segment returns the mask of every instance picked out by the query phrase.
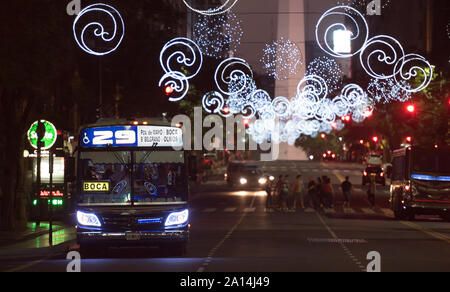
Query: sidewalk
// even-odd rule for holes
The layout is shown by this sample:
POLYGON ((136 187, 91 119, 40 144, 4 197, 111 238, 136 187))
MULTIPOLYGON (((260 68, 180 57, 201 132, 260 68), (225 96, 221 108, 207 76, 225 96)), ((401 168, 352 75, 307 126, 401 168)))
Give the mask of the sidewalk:
POLYGON ((33 222, 27 223, 27 230, 20 232, 0 232, 0 260, 27 258, 38 258, 55 256, 63 252, 67 247, 67 243, 72 242, 76 237, 75 227, 71 226, 65 225, 60 222, 56 222, 53 226, 52 241, 52 246, 49 242, 49 226, 48 222, 41 222, 39 227, 33 222))

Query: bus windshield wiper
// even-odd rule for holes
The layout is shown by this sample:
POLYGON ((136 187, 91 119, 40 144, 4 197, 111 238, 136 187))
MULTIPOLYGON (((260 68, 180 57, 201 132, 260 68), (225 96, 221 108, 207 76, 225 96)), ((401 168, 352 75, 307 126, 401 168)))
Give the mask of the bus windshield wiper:
POLYGON ((116 151, 112 151, 110 145, 108 145, 107 148, 110 152, 112 152, 115 157, 120 164, 127 164, 122 158, 120 155, 118 155, 116 151))
POLYGON ((150 149, 144 156, 140 161, 138 164, 140 164, 144 162, 154 151, 155 147, 156 148, 158 144, 159 143, 155 142, 150 149))

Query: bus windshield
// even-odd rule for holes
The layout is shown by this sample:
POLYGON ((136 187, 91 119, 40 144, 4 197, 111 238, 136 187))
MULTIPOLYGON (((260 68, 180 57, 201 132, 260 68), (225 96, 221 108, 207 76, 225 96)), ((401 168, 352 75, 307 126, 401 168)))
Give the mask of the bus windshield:
POLYGON ((428 173, 440 175, 450 175, 450 151, 441 150, 431 151, 426 150, 416 149, 413 155, 413 173, 428 173))
POLYGON ((82 178, 79 204, 86 205, 111 204, 118 205, 145 204, 155 204, 181 202, 187 202, 187 185, 184 164, 184 151, 84 151, 80 153, 79 177, 82 178))

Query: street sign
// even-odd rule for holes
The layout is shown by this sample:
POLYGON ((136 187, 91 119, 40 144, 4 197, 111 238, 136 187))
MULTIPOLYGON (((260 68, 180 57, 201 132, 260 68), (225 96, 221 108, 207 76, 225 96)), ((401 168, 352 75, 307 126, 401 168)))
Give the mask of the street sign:
MULTIPOLYGON (((43 124, 45 128, 45 132, 44 137, 40 140, 43 144, 41 148, 43 150, 47 150, 51 148, 55 143, 57 139, 57 131, 54 125, 51 123, 47 121, 43 120, 41 120, 42 125, 43 124)), ((38 150, 38 120, 31 125, 31 126, 29 130, 28 129, 27 137, 32 147, 33 147, 38 150)))

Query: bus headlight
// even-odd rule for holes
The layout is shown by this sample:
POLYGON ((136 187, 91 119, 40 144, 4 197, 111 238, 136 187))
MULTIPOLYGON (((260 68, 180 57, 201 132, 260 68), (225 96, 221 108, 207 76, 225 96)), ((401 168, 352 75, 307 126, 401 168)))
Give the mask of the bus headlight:
POLYGON ((241 178, 240 180, 240 184, 243 185, 247 184, 248 182, 249 181, 245 178, 241 178))
POLYGON ((101 227, 101 225, 100 221, 96 215, 95 214, 87 213, 81 211, 77 211, 77 220, 80 225, 86 226, 101 227))
POLYGON ((183 224, 187 223, 189 216, 189 212, 186 208, 186 210, 179 212, 170 213, 165 222, 165 225, 166 227, 171 226, 183 225, 183 224))

